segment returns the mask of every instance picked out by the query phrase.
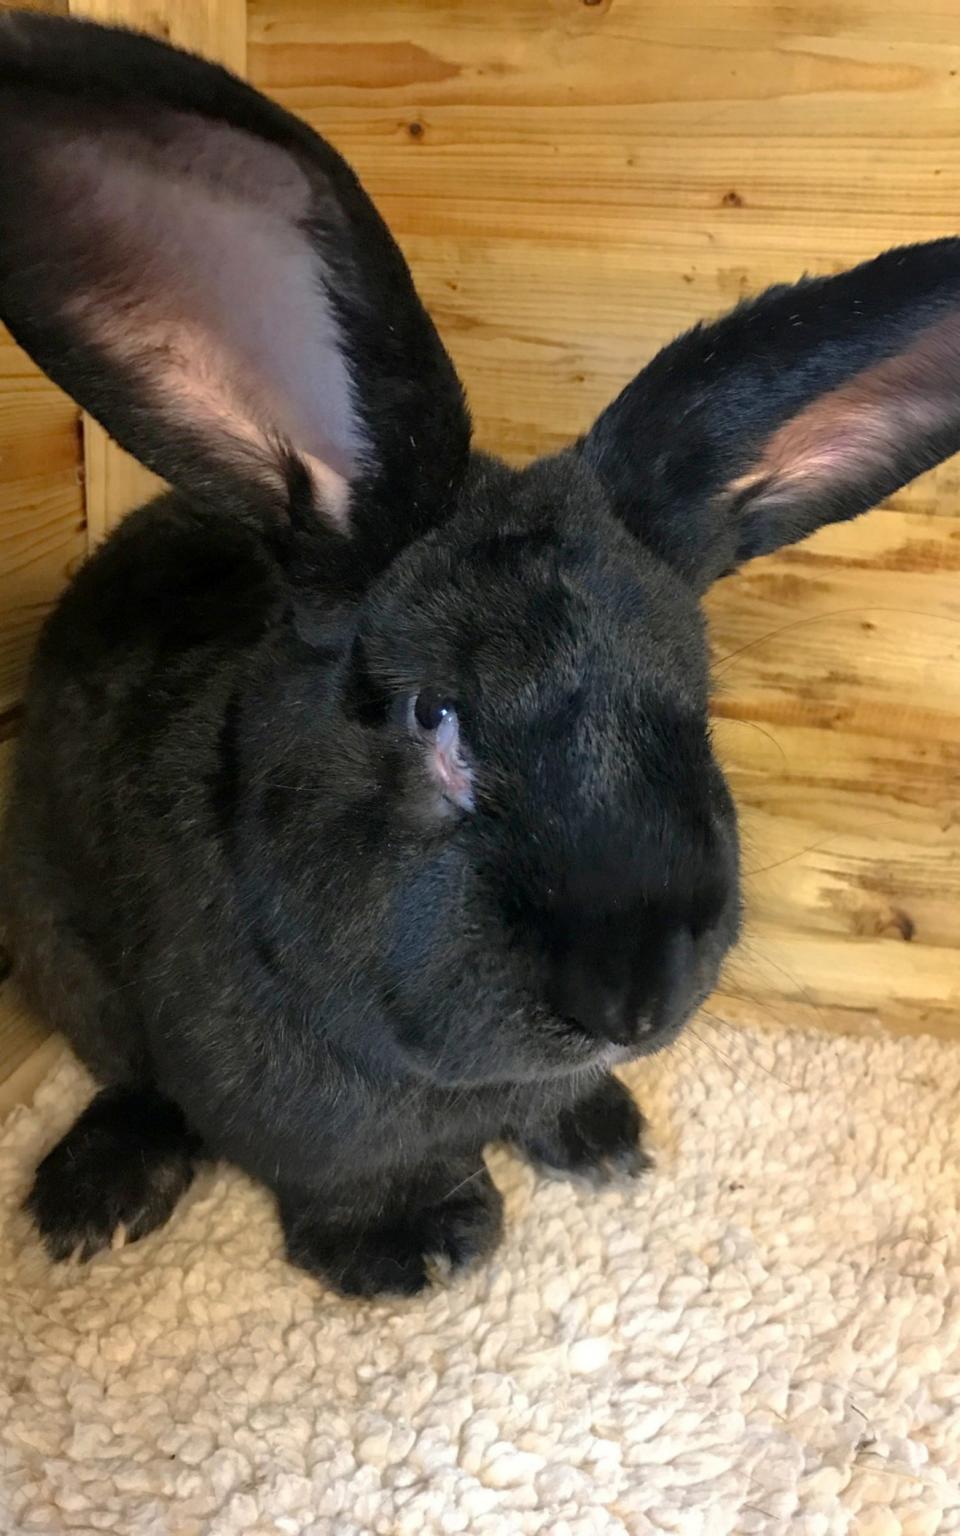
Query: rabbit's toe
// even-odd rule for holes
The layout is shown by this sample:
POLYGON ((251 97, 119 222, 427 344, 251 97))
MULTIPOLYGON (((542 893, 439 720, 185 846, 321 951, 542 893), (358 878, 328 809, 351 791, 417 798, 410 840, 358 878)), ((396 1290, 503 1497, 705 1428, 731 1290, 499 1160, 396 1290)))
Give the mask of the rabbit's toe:
POLYGON ((52 1260, 61 1262, 76 1253, 83 1262, 111 1244, 122 1227, 127 1241, 135 1241, 164 1223, 192 1181, 197 1143, 187 1130, 179 1110, 150 1090, 116 1089, 103 1090, 40 1164, 25 1204, 52 1260))
POLYGON ((463 1268, 495 1248, 502 1229, 502 1200, 485 1169, 467 1187, 434 1204, 408 1209, 393 1223, 362 1228, 330 1227, 317 1212, 281 1202, 288 1257, 299 1266, 327 1280, 340 1294, 366 1297, 416 1294, 442 1275, 463 1268))
POLYGON ((573 1105, 562 1110, 522 1138, 521 1146, 536 1163, 561 1172, 610 1178, 618 1174, 641 1174, 652 1166, 652 1159, 641 1144, 646 1121, 629 1091, 616 1077, 608 1076, 591 1092, 573 1105))

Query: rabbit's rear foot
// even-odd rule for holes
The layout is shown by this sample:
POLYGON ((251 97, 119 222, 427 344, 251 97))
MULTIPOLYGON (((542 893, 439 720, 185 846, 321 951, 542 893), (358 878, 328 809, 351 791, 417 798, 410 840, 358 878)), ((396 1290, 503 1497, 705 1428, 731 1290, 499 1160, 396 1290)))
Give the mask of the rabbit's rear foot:
POLYGON ((344 1295, 372 1297, 381 1294, 412 1295, 424 1289, 441 1272, 461 1269, 495 1248, 502 1229, 502 1199, 484 1167, 469 1175, 447 1195, 430 1203, 411 1202, 401 1191, 390 1203, 397 1216, 371 1225, 332 1224, 317 1197, 285 1193, 279 1198, 289 1260, 323 1278, 344 1295))
POLYGON ((135 1241, 164 1223, 192 1181, 199 1140, 190 1132, 178 1107, 149 1088, 114 1087, 100 1091, 66 1134, 39 1165, 25 1208, 33 1219, 51 1258, 58 1262, 77 1252, 83 1262, 111 1244, 120 1226, 124 1227, 127 1241, 135 1241))
POLYGON ((643 1147, 642 1138, 646 1122, 628 1089, 615 1077, 608 1075, 573 1105, 545 1118, 542 1124, 527 1130, 517 1140, 533 1161, 552 1169, 574 1174, 608 1178, 620 1173, 639 1174, 652 1167, 652 1160, 643 1147))

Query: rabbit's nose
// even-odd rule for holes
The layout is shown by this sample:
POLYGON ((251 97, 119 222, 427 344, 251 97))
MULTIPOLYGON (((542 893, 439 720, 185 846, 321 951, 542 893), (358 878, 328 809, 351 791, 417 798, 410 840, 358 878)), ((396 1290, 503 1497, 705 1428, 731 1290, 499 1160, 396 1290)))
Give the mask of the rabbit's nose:
POLYGON ((597 1038, 625 1045, 636 1039, 640 1026, 633 988, 627 975, 620 978, 602 977, 593 969, 571 958, 562 961, 556 966, 553 979, 551 1002, 557 1012, 597 1038))
POLYGON ((660 935, 654 953, 632 954, 626 944, 612 955, 569 951, 554 964, 550 1000, 557 1012, 596 1038, 625 1046, 646 1043, 674 1025, 684 1009, 690 993, 689 978, 694 963, 694 943, 689 929, 681 928, 660 935))

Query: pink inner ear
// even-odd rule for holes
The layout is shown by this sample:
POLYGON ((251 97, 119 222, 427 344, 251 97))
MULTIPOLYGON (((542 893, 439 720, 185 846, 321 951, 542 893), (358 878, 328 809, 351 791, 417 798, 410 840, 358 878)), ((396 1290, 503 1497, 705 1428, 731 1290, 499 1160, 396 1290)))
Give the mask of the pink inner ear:
POLYGON ((309 467, 322 505, 338 522, 346 519, 349 481, 363 461, 367 445, 355 410, 342 343, 316 256, 301 226, 310 209, 311 190, 305 176, 289 155, 236 129, 170 115, 157 142, 135 130, 113 131, 75 141, 57 154, 58 198, 69 184, 69 215, 65 228, 67 255, 79 271, 98 275, 75 291, 67 306, 93 343, 143 379, 162 416, 198 431, 232 459, 247 459, 252 472, 274 483, 282 479, 277 443, 291 444, 309 467), (97 265, 90 255, 97 244, 109 257, 97 265))
MULTIPOLYGON (((128 366, 142 365, 146 358, 162 356, 167 373, 157 381, 158 406, 205 437, 231 441, 237 458, 247 457, 253 474, 269 479, 279 493, 286 483, 276 452, 278 442, 301 443, 307 434, 298 432, 292 413, 284 413, 283 402, 269 397, 264 387, 251 380, 246 392, 241 385, 242 371, 236 358, 229 355, 216 336, 204 331, 199 323, 166 321, 158 317, 145 318, 134 346, 107 316, 97 330, 108 351, 128 366)), ((312 478, 316 502, 342 530, 347 528, 349 496, 348 479, 356 465, 332 444, 316 441, 323 458, 299 448, 299 456, 312 478)))
POLYGON ((811 491, 851 481, 868 480, 885 469, 894 472, 913 442, 922 443, 934 432, 956 420, 960 403, 960 318, 952 314, 923 331, 908 351, 883 361, 811 404, 771 435, 756 466, 726 487, 732 495, 762 484, 761 503, 795 487, 811 491))

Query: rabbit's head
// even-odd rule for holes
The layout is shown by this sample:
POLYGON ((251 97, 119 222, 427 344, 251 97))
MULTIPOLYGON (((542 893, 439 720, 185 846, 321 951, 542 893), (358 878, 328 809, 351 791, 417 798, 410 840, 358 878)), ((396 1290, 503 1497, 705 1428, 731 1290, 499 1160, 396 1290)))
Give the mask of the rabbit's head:
POLYGON ((508 1075, 644 1051, 666 1041, 709 990, 738 926, 737 845, 734 809, 708 740, 706 640, 694 592, 611 515, 608 493, 584 458, 572 452, 518 471, 480 460, 469 469, 449 520, 408 547, 378 580, 360 613, 342 685, 345 708, 386 746, 399 733, 407 747, 410 774, 390 774, 388 824, 414 853, 397 861, 398 888, 381 963, 409 1044, 424 1060, 475 1059, 484 1073, 504 1057, 508 1075))
POLYGON ((24 347, 128 448, 187 497, 259 527, 282 571, 295 685, 260 690, 261 779, 272 779, 269 816, 257 822, 261 860, 299 871, 297 889, 321 893, 310 934, 326 964, 339 930, 353 967, 365 973, 360 1014, 419 1071, 449 1083, 555 1074, 663 1045, 710 990, 740 922, 736 817, 708 736, 708 654, 698 598, 714 579, 829 522, 853 517, 960 447, 960 242, 950 239, 888 253, 843 275, 778 288, 679 339, 650 361, 579 442, 520 471, 470 451, 470 423, 455 371, 416 295, 403 258, 348 168, 308 127, 213 66, 131 34, 35 17, 0 19, 0 312, 24 347))

